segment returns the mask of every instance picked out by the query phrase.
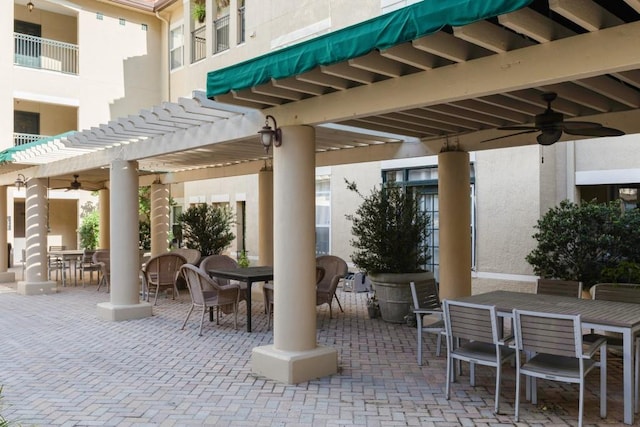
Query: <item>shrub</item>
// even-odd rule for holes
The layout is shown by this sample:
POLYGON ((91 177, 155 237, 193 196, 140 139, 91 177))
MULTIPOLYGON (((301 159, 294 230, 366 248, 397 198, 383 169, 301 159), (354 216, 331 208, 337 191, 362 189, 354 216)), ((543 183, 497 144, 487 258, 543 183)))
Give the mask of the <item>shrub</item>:
POLYGON ((86 214, 82 219, 81 225, 78 230, 81 248, 91 250, 95 250, 98 244, 99 230, 99 212, 94 210, 86 214))
POLYGON ((206 256, 216 254, 221 254, 223 250, 227 248, 236 237, 231 230, 232 225, 235 221, 234 215, 230 207, 226 206, 219 207, 212 204, 200 204, 189 208, 179 216, 178 221, 182 223, 182 231, 185 247, 197 249, 201 252, 202 256, 206 256))

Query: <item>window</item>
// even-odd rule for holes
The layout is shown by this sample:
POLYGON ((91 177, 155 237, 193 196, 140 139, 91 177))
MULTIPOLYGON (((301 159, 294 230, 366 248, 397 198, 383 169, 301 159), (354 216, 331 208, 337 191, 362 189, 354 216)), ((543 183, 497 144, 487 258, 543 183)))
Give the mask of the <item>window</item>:
POLYGON ((238 33, 237 44, 241 44, 245 42, 245 0, 238 0, 238 33))
POLYGON ((183 48, 184 42, 183 29, 183 25, 178 25, 170 30, 170 41, 169 39, 170 47, 170 69, 173 70, 178 68, 183 65, 183 48))
POLYGON ((228 12, 227 14, 218 18, 214 20, 213 24, 214 38, 214 54, 229 49, 229 17, 228 12))
POLYGON ((316 255, 330 254, 330 237, 331 215, 331 205, 330 176, 316 176, 316 204, 316 255))
MULTIPOLYGON (((433 272, 436 279, 439 279, 439 210, 438 187, 438 171, 437 166, 411 169, 388 170, 383 172, 383 184, 393 183, 405 188, 408 191, 414 191, 421 209, 427 212, 430 218, 429 229, 430 227, 427 245, 430 254, 430 258, 425 268, 433 272)), ((475 266, 475 225, 476 221, 475 214, 475 187, 474 168, 472 163, 471 168, 471 185, 470 189, 471 205, 471 228, 472 250, 472 266, 475 266)))

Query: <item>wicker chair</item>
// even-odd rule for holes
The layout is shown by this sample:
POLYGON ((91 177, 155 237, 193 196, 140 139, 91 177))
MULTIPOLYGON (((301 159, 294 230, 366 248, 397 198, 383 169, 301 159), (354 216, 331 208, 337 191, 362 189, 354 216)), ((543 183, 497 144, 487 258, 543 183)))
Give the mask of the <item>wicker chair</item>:
POLYGON ((514 358, 516 352, 511 348, 507 347, 508 340, 499 336, 497 314, 495 306, 483 305, 445 300, 443 303, 447 344, 446 399, 450 399, 450 384, 455 381, 454 360, 467 362, 471 365, 470 376, 470 385, 475 387, 474 364, 478 364, 496 368, 495 413, 499 413, 499 404, 502 364, 514 358))
MULTIPOLYGON (((516 344, 518 355, 524 354, 532 357, 516 357, 516 378, 515 422, 519 422, 519 408, 521 375, 548 380, 579 384, 579 413, 578 426, 582 427, 584 400, 585 376, 596 367, 600 366, 600 417, 606 418, 606 368, 607 346, 605 338, 599 338, 583 348, 582 331, 580 315, 573 315, 544 313, 514 309, 513 313, 516 344), (598 351, 600 356, 599 362, 592 358, 598 351)), ((532 381, 531 398, 532 404, 537 405, 537 392, 534 380, 532 381)))
POLYGON ((348 274, 348 267, 346 262, 342 259, 336 256, 330 255, 323 255, 316 258, 316 265, 324 270, 322 277, 318 281, 318 272, 316 269, 316 305, 329 304, 330 320, 332 317, 332 301, 335 298, 341 311, 344 312, 336 293, 338 282, 348 274))
POLYGON ((414 306, 413 311, 416 315, 417 327, 417 357, 418 365, 422 365, 423 360, 422 355, 422 337, 423 333, 437 334, 436 355, 440 355, 442 336, 445 335, 445 331, 442 308, 435 279, 434 279, 420 286, 416 286, 414 282, 410 282, 413 304, 414 306), (425 325, 424 321, 424 316, 430 316, 433 320, 425 325))
POLYGON ((109 249, 99 249, 94 252, 92 260, 95 265, 99 266, 99 275, 97 291, 99 291, 102 285, 106 285, 107 292, 109 292, 110 286, 110 253, 109 249))
MULTIPOLYGON (((234 269, 239 267, 237 262, 232 258, 226 255, 211 255, 206 257, 201 261, 200 266, 201 269, 206 272, 211 269, 234 269)), ((239 285, 241 290, 240 293, 240 301, 246 301, 247 284, 243 282, 239 282, 223 278, 213 277, 212 280, 218 283, 219 286, 225 286, 231 283, 239 285)))
POLYGON ((176 253, 182 255, 187 261, 187 263, 194 265, 198 265, 201 257, 201 253, 198 249, 184 248, 176 248, 169 251, 172 253, 176 253))
POLYGON ((168 252, 150 258, 142 270, 144 275, 144 283, 146 287, 146 298, 149 302, 149 295, 152 289, 155 291, 154 305, 157 304, 158 295, 162 289, 172 289, 172 299, 179 293, 176 285, 176 281, 180 271, 180 267, 187 263, 186 259, 181 255, 174 253, 168 252))
POLYGON ((578 281, 574 281, 554 279, 550 279, 538 278, 536 289, 536 294, 541 294, 561 296, 568 296, 580 298, 582 293, 582 284, 578 281))
POLYGON ((234 328, 237 328, 238 306, 239 302, 240 288, 238 284, 228 284, 224 286, 220 286, 217 282, 210 278, 206 272, 199 268, 191 264, 185 263, 180 268, 180 274, 185 278, 190 294, 192 303, 182 326, 183 331, 194 308, 202 308, 200 323, 199 334, 201 337, 204 319, 207 309, 211 311, 216 307, 216 324, 219 324, 219 313, 222 308, 231 306, 233 308, 234 320, 234 328))

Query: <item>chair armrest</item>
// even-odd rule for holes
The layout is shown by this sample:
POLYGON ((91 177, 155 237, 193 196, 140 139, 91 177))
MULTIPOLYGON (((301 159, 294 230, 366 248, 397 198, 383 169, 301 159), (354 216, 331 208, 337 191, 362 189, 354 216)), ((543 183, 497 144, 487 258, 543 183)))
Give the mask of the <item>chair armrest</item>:
POLYGON ((427 309, 413 309, 413 312, 418 315, 418 314, 437 315, 442 316, 443 312, 441 310, 427 309))
POLYGON ((605 337, 602 337, 592 342, 586 343, 583 340, 583 358, 587 359, 591 359, 598 351, 606 351, 607 342, 605 337))
POLYGON ((498 340, 498 344, 504 346, 511 348, 515 348, 515 337, 512 335, 510 335, 498 340))

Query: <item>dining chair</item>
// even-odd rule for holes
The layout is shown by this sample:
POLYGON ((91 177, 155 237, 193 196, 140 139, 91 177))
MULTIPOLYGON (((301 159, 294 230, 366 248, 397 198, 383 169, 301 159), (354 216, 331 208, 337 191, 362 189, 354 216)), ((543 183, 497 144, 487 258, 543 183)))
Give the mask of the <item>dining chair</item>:
POLYGON ((418 287, 414 282, 410 282, 410 286, 413 304, 413 311, 416 316, 417 328, 417 360, 420 367, 423 363, 422 352, 422 343, 423 333, 437 334, 436 355, 440 357, 442 337, 445 333, 442 306, 439 298, 437 285, 435 279, 421 284, 418 287), (433 320, 425 324, 425 316, 433 320))
POLYGON ((316 258, 316 266, 322 268, 324 272, 318 281, 318 271, 316 268, 316 306, 327 304, 329 305, 330 319, 332 318, 332 300, 336 300, 341 311, 344 312, 340 302, 336 294, 337 287, 340 280, 347 276, 348 272, 348 265, 342 258, 331 255, 323 255, 316 258))
MULTIPOLYGON (((55 272, 55 277, 57 282, 59 273, 64 276, 65 270, 64 272, 65 266, 62 258, 56 255, 47 255, 48 263, 48 277, 51 281, 52 272, 55 272)), ((65 250, 66 246, 57 245, 49 246, 49 252, 56 251, 65 250)))
POLYGON ((597 339, 583 348, 581 315, 554 314, 514 309, 513 313, 516 347, 518 354, 516 368, 515 422, 519 422, 520 383, 522 375, 531 377, 531 403, 537 405, 536 377, 548 380, 579 384, 579 405, 578 426, 582 426, 583 419, 585 376, 596 367, 600 367, 600 417, 606 418, 606 370, 607 344, 604 338, 597 339), (599 352, 599 362, 593 358, 599 352))
POLYGON ((263 295, 268 322, 268 329, 270 329, 272 324, 273 309, 274 299, 274 290, 273 283, 265 283, 263 286, 263 295))
POLYGON ((199 250, 190 248, 173 248, 170 252, 180 254, 188 261, 186 262, 193 265, 197 265, 201 258, 201 253, 199 250))
MULTIPOLYGON (((85 276, 88 271, 89 274, 89 284, 91 285, 93 279, 93 275, 94 271, 100 276, 101 266, 93 262, 93 256, 96 251, 94 250, 84 249, 81 258, 76 262, 75 267, 75 275, 77 276, 78 272, 80 273, 82 285, 84 288, 85 284, 85 276)), ((101 279, 98 276, 98 281, 101 279)))
POLYGON ((98 279, 98 283, 97 292, 105 284, 107 292, 109 292, 110 286, 110 253, 109 249, 99 249, 94 252, 92 259, 93 264, 99 266, 98 279))
MULTIPOLYGON (((593 286, 590 290, 592 299, 640 304, 640 284, 602 283, 593 286)), ((607 344, 608 348, 621 352, 623 351, 623 341, 620 334, 612 333, 608 333, 605 335, 592 331, 590 333, 583 335, 583 340, 590 343, 603 337, 607 340, 607 344)), ((634 382, 635 386, 634 399, 634 410, 637 414, 639 407, 639 395, 640 388, 639 384, 640 376, 640 335, 636 335, 634 341, 635 350, 634 363, 634 382)))
POLYGON ((470 364, 470 385, 475 387, 475 364, 496 368, 495 413, 499 413, 499 400, 502 369, 502 364, 514 358, 515 354, 514 349, 508 347, 511 337, 501 337, 499 331, 497 313, 495 306, 477 304, 448 300, 443 300, 443 306, 447 344, 446 399, 450 399, 450 386, 455 380, 454 360, 460 362, 466 362, 470 364))
POLYGON ((581 282, 577 281, 555 279, 537 278, 536 294, 542 294, 560 296, 568 296, 580 298, 582 294, 582 286, 581 282))
POLYGON ((202 308, 199 331, 199 336, 201 336, 206 311, 216 309, 216 324, 219 325, 220 310, 226 313, 230 310, 234 315, 234 328, 237 329, 238 307, 239 302, 240 288, 238 284, 231 283, 221 287, 216 281, 209 277, 207 273, 198 267, 188 263, 185 263, 180 267, 179 272, 185 279, 191 298, 192 303, 186 316, 181 329, 184 329, 191 314, 195 308, 202 308))
POLYGON ((186 260, 183 256, 176 253, 167 252, 151 257, 142 269, 144 276, 144 283, 146 287, 146 296, 148 301, 152 288, 155 294, 153 305, 157 304, 158 295, 162 289, 171 289, 173 299, 179 294, 176 284, 177 279, 182 265, 187 264, 186 260))
MULTIPOLYGON (((200 262, 200 268, 206 272, 211 269, 235 269, 239 268, 237 261, 226 255, 209 255, 200 262)), ((246 301, 247 283, 216 277, 212 277, 212 280, 216 282, 221 286, 225 286, 230 283, 238 284, 240 287, 240 301, 246 301)))

